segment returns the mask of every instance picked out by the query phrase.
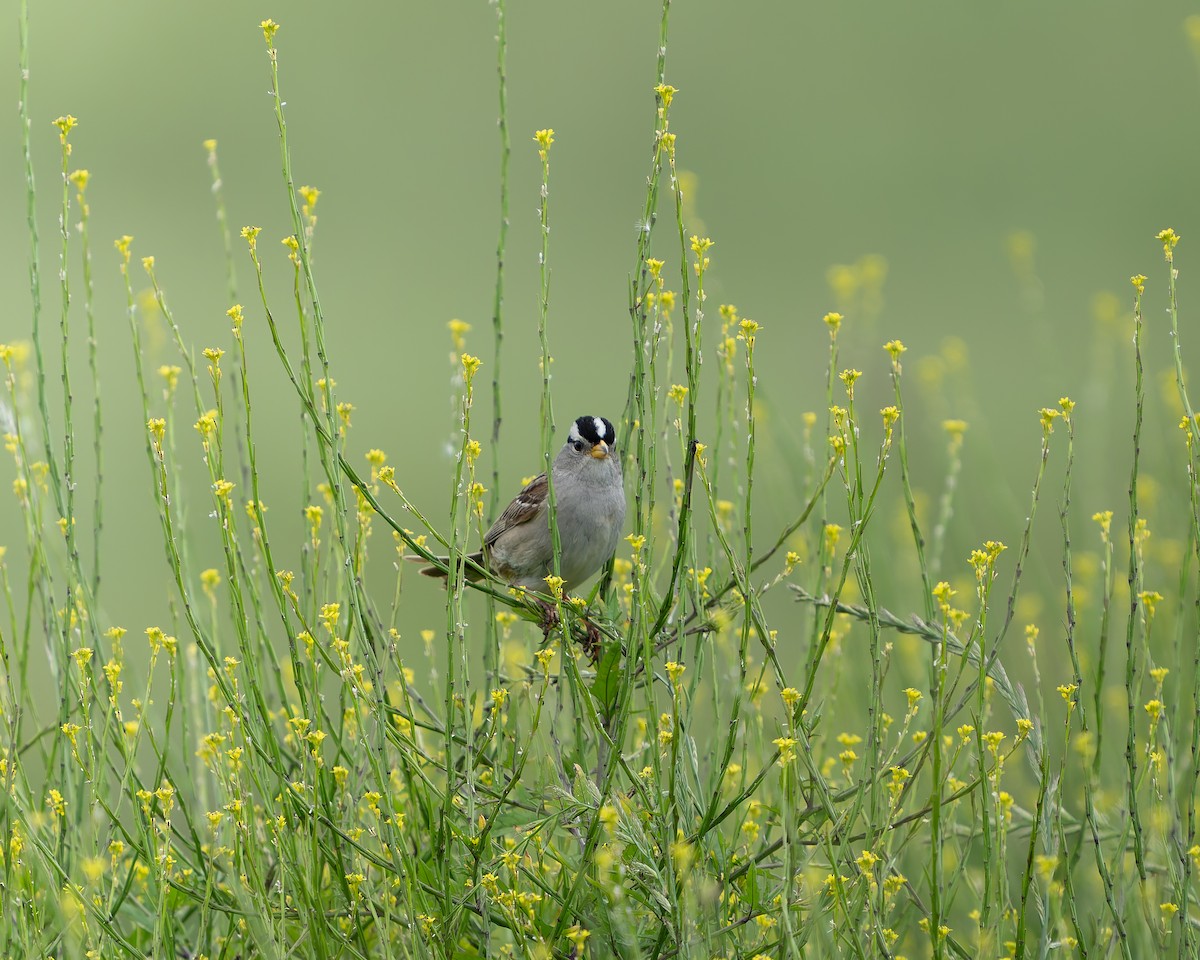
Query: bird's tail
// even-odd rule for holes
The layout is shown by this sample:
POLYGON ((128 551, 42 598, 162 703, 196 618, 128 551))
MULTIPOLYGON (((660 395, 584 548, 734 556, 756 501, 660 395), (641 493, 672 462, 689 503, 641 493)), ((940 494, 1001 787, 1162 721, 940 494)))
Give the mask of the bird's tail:
MULTIPOLYGON (((471 562, 466 565, 465 574, 465 579, 473 583, 484 577, 478 568, 484 565, 483 551, 477 551, 464 557, 471 562)), ((442 566, 430 565, 424 567, 419 571, 422 575, 435 578, 446 579, 448 575, 450 561, 448 557, 437 557, 437 562, 442 566)), ((408 559, 417 562, 423 562, 422 558, 415 556, 409 556, 408 559)))

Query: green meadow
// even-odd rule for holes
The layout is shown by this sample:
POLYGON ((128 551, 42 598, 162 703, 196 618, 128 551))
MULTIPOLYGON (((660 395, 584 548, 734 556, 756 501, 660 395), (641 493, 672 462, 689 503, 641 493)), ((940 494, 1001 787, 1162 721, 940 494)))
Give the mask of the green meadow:
POLYGON ((14 116, 0 144, 0 278, 8 295, 0 326, 0 956, 39 958, 841 958, 1200 956, 1200 396, 1193 383, 1196 206, 1185 179, 1200 146, 1200 21, 1185 5, 925 6, 617 2, 590 7, 540 2, 369 5, 77 6, 19 0, 0 29, 14 116), (459 564, 522 484, 547 467, 580 414, 612 419, 627 493, 626 531, 612 562, 573 594, 551 575, 540 598, 489 578, 470 583, 459 564), (449 583, 418 576, 418 565, 447 555, 449 583))

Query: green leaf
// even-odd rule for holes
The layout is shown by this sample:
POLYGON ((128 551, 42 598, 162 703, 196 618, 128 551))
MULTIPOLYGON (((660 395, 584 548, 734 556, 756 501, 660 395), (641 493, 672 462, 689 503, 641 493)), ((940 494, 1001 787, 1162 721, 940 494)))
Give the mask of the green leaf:
POLYGON ((596 676, 591 687, 591 691, 606 713, 610 713, 615 706, 619 687, 621 651, 619 643, 611 642, 605 648, 596 669, 596 676))

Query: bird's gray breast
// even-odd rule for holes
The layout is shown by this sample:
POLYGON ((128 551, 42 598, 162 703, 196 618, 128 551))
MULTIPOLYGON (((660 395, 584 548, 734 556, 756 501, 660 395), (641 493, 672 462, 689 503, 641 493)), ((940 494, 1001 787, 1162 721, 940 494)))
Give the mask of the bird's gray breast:
POLYGON ((591 577, 614 553, 623 527, 625 504, 623 487, 619 481, 613 483, 610 478, 605 484, 584 484, 569 501, 572 505, 571 517, 559 515, 559 528, 562 563, 561 573, 568 589, 591 577))

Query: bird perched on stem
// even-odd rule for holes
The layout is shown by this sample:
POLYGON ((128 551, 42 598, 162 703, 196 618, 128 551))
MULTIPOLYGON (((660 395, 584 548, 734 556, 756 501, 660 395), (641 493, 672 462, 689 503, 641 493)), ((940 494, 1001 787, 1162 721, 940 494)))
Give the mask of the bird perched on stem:
MULTIPOLYGON (((554 489, 556 523, 559 535, 562 590, 568 591, 590 578, 613 556, 623 527, 626 505, 614 427, 608 419, 582 415, 571 424, 567 440, 551 465, 550 478, 554 489)), ((552 574, 554 550, 549 514, 549 483, 544 473, 528 482, 485 534, 482 549, 467 556, 466 579, 479 580, 481 566, 509 584, 547 593, 546 577, 552 574)), ((446 578, 448 558, 438 558, 441 565, 422 568, 423 575, 446 578)))

